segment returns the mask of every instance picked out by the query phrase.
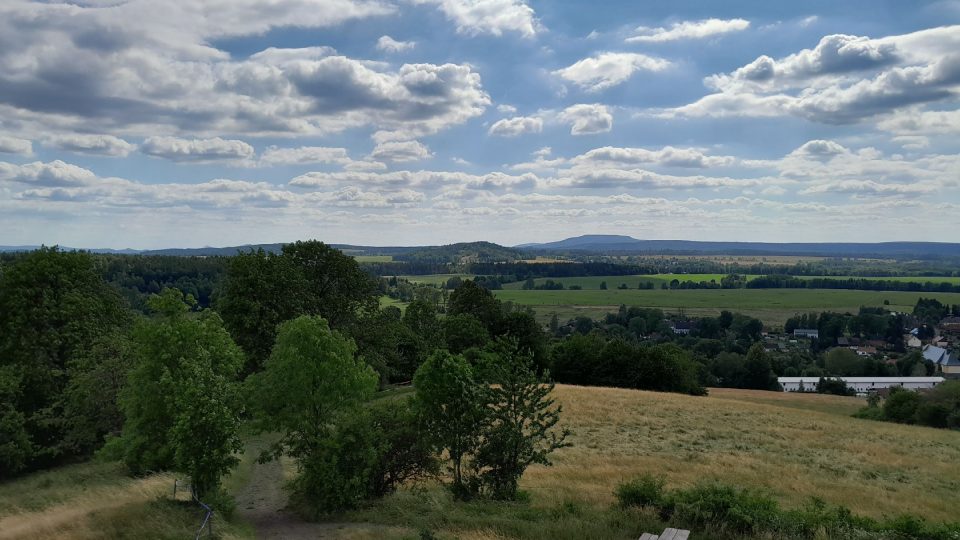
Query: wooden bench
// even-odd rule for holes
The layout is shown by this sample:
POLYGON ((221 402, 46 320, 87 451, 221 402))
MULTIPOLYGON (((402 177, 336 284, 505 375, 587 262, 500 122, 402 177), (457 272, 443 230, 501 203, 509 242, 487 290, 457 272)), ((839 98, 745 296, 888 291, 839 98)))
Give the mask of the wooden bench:
POLYGON ((672 528, 667 528, 659 535, 648 533, 644 533, 639 540, 687 540, 691 531, 672 528))

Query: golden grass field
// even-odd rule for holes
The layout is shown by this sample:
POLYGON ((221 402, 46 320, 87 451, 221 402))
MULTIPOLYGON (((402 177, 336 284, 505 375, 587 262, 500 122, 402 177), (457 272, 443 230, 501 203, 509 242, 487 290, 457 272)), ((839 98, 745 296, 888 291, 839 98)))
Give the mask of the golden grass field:
POLYGON ((960 432, 868 421, 848 416, 864 404, 860 398, 711 388, 708 398, 620 389, 557 386, 557 398, 564 408, 563 423, 573 431, 573 447, 557 451, 553 467, 531 467, 522 483, 538 503, 550 504, 566 500, 582 500, 597 504, 613 504, 612 488, 620 481, 642 473, 663 474, 671 487, 683 487, 714 478, 733 485, 766 489, 786 506, 796 506, 815 496, 871 517, 908 513, 934 520, 958 520, 956 493, 960 492, 960 432))

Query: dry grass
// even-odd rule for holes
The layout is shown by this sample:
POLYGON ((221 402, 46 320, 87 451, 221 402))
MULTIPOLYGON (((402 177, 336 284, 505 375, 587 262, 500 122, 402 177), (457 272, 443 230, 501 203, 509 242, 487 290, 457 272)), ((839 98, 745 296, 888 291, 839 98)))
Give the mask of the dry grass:
POLYGON ((557 452, 553 467, 532 467, 522 481, 537 505, 554 506, 570 499, 598 505, 613 504, 612 489, 620 481, 642 473, 663 474, 671 487, 685 487, 710 478, 734 485, 765 489, 787 506, 798 506, 813 496, 848 507, 856 513, 876 517, 909 513, 935 520, 956 520, 955 494, 960 491, 960 433, 855 419, 847 415, 861 404, 854 398, 732 390, 712 390, 712 396, 699 398, 674 394, 569 386, 557 386, 557 400, 564 405, 564 424, 572 429, 574 446, 557 452))
MULTIPOLYGON (((84 463, 35 474, 0 486, 0 540, 24 539, 39 540, 51 539, 184 538, 193 533, 201 522, 202 512, 194 503, 172 500, 173 474, 158 474, 136 479, 128 476, 119 464, 84 463)), ((245 528, 226 523, 217 516, 215 525, 222 539, 250 538, 245 528)))

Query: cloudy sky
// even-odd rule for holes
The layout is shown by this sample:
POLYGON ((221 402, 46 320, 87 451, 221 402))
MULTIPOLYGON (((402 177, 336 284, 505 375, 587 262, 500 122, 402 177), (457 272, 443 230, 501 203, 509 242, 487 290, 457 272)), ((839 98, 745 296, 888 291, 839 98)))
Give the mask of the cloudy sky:
POLYGON ((648 239, 795 241, 956 240, 960 224, 960 2, 842 1, 795 2, 475 0, 77 0, 68 3, 0 1, 0 243, 139 248, 217 246, 316 238, 330 242, 382 245, 436 244, 479 239, 514 244, 592 233, 625 234, 648 239))

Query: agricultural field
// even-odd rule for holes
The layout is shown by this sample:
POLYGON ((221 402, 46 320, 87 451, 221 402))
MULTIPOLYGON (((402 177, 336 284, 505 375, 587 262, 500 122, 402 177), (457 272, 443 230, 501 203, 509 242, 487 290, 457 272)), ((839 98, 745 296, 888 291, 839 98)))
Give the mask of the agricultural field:
POLYGON ((433 274, 431 275, 405 275, 397 276, 398 279, 406 280, 412 283, 419 283, 439 286, 446 283, 451 277, 459 277, 462 279, 469 279, 475 276, 468 274, 433 274))
POLYGON ((894 291, 862 291, 839 289, 820 290, 800 289, 755 289, 619 290, 613 288, 606 290, 565 290, 555 291, 533 290, 508 290, 494 291, 498 299, 533 308, 541 320, 548 320, 553 312, 563 320, 562 314, 583 310, 591 316, 599 312, 615 311, 619 305, 659 308, 670 313, 681 310, 689 316, 716 316, 722 309, 738 312, 758 318, 768 325, 781 325, 790 317, 797 313, 829 310, 843 312, 857 312, 860 306, 881 306, 896 311, 911 311, 919 297, 937 298, 940 302, 953 304, 960 303, 960 293, 925 293, 894 291))
MULTIPOLYGON (((539 278, 534 280, 537 285, 543 284, 548 280, 561 283, 566 287, 579 286, 585 290, 589 289, 600 290, 601 282, 606 282, 608 289, 615 289, 621 284, 625 284, 632 289, 637 289, 640 283, 653 283, 655 287, 660 287, 664 283, 668 284, 675 279, 681 282, 709 282, 713 281, 719 284, 726 274, 652 274, 642 275, 597 276, 575 277, 539 278)), ((503 289, 521 290, 525 282, 522 281, 504 284, 503 289)), ((751 279, 758 276, 748 274, 747 278, 751 279)))
POLYGON ((393 257, 389 255, 354 255, 353 258, 359 263, 382 263, 393 262, 393 257))

